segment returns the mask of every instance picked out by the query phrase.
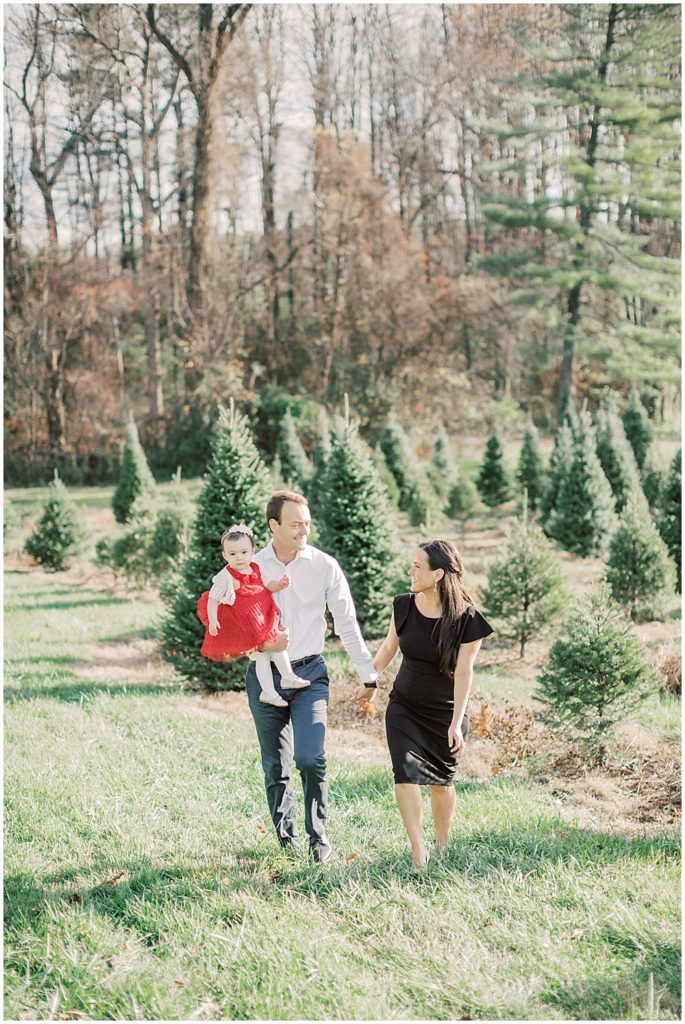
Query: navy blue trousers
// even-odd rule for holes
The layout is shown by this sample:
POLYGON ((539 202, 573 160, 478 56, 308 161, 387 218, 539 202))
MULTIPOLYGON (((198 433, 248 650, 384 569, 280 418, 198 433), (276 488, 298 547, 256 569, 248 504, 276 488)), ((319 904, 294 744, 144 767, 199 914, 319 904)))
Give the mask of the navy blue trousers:
POLYGON ((329 690, 329 679, 323 655, 304 665, 295 667, 296 674, 311 681, 310 687, 298 690, 283 690, 280 684, 281 678, 275 666, 271 664, 276 692, 289 703, 284 709, 259 702, 261 689, 251 662, 246 675, 246 691, 260 746, 268 807, 281 845, 298 840, 295 795, 292 775, 293 759, 301 778, 304 796, 305 828, 311 845, 317 844, 325 834, 328 789, 327 770, 324 748, 329 690))

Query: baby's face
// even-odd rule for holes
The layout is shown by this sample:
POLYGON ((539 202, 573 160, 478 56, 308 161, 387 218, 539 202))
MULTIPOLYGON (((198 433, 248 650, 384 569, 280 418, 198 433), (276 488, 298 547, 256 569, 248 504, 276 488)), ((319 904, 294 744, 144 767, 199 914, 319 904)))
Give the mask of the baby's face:
POLYGON ((254 552, 254 547, 249 537, 242 535, 234 540, 227 539, 223 545, 223 551, 224 557, 228 565, 238 571, 246 571, 249 567, 251 558, 254 552))

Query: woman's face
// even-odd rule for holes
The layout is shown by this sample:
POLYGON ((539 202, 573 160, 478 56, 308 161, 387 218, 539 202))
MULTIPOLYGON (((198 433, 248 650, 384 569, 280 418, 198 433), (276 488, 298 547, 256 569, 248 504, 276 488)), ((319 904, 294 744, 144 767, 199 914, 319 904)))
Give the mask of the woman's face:
POLYGON ((412 562, 408 572, 411 582, 411 592, 417 593, 425 591, 432 590, 436 581, 441 575, 440 570, 431 570, 429 566, 428 557, 425 551, 421 549, 416 549, 413 554, 412 558, 412 562))

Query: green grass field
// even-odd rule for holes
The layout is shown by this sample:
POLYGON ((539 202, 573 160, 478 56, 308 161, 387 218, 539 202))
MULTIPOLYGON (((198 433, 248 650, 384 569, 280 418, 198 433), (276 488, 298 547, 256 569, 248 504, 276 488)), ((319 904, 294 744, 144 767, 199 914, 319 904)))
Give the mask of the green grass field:
MULTIPOLYGON (((394 805, 389 771, 338 754, 331 759, 330 836, 336 850, 331 866, 315 869, 304 856, 290 861, 277 848, 268 819, 253 727, 237 696, 234 714, 214 714, 198 695, 182 691, 169 669, 148 658, 159 604, 139 596, 134 599, 19 566, 6 575, 5 812, 5 1018, 186 1019, 680 1019, 679 841, 670 837, 628 838, 562 821, 554 795, 544 786, 504 777, 460 782, 454 836, 447 860, 418 879, 409 874, 405 837, 394 805)), ((489 673, 487 686, 497 687, 497 673, 489 673)))

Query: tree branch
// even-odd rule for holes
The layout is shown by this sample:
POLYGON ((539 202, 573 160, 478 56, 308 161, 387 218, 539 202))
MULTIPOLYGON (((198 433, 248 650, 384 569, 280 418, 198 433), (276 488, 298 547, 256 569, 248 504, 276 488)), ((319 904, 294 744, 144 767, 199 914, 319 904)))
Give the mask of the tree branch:
POLYGON ((151 29, 158 39, 165 47, 178 67, 184 72, 194 96, 197 100, 197 95, 192 70, 189 63, 184 55, 180 53, 171 41, 158 27, 155 19, 154 4, 148 4, 146 10, 146 16, 151 29))

